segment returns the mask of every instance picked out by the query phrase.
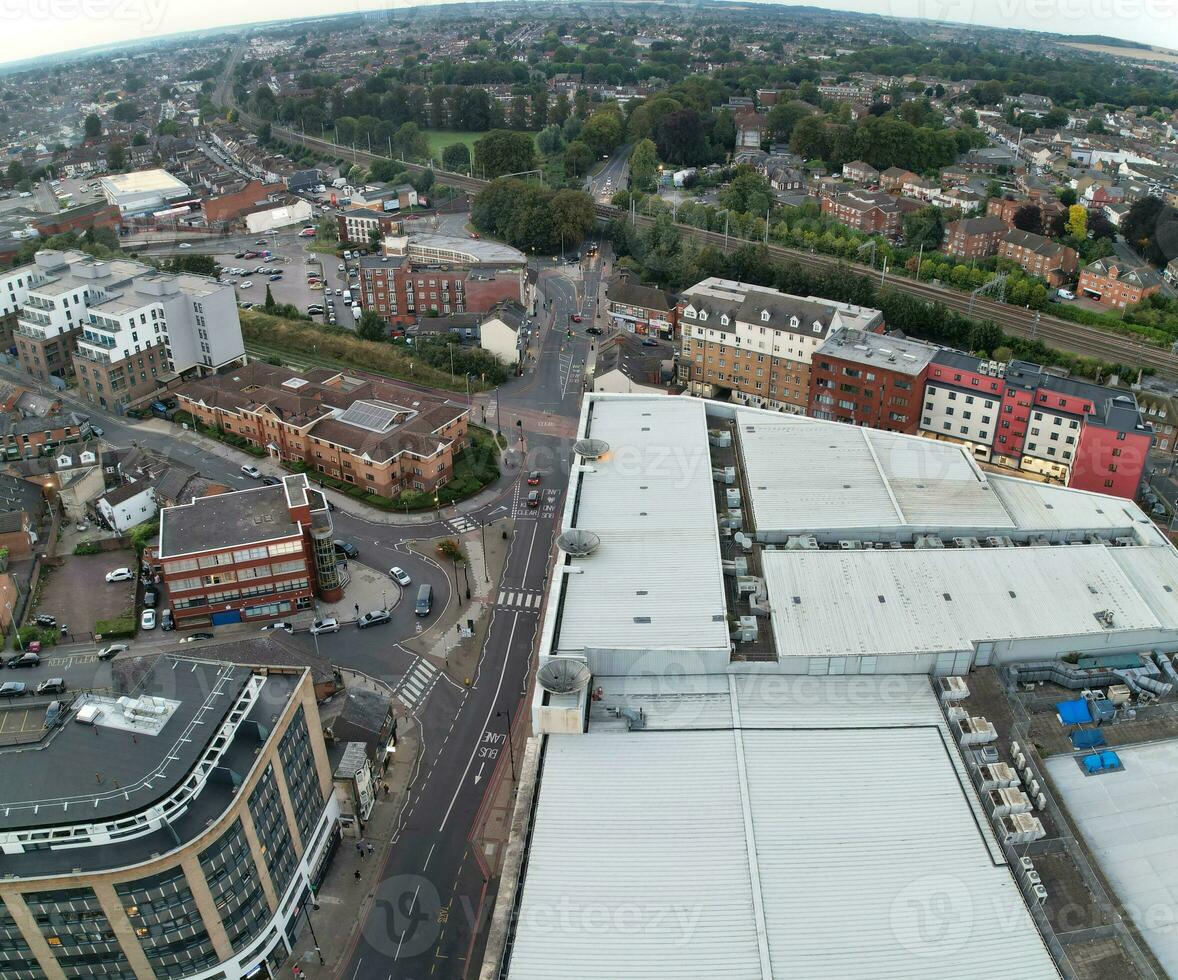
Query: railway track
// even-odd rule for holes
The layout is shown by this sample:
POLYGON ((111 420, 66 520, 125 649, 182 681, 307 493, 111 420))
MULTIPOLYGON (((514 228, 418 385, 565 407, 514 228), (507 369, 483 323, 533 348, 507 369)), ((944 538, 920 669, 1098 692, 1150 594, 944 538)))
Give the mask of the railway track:
MULTIPOLYGON (((1069 353, 1153 371, 1161 376, 1178 379, 1178 357, 1171 351, 1130 336, 1111 334, 1096 327, 1080 324, 983 298, 971 299, 969 294, 901 277, 885 277, 887 287, 974 317, 993 320, 1005 333, 1018 337, 1038 340, 1049 346, 1069 353)), ((881 277, 881 271, 865 265, 769 243, 765 249, 776 258, 790 260, 810 270, 823 271, 841 267, 849 272, 870 277, 881 277)), ((272 126, 272 132, 282 139, 366 165, 388 158, 374 153, 341 147, 333 142, 299 133, 284 127, 272 126)), ((680 223, 675 224, 681 234, 700 243, 730 251, 751 243, 747 240, 680 223)), ((638 225, 650 225, 656 219, 645 215, 635 215, 610 205, 597 203, 594 210, 600 221, 631 218, 638 225)), ((487 181, 459 174, 435 170, 438 180, 466 191, 476 192, 488 185, 487 181)), ((419 172, 427 168, 421 165, 403 162, 408 171, 419 172)), ((242 114, 247 123, 257 121, 242 114)))

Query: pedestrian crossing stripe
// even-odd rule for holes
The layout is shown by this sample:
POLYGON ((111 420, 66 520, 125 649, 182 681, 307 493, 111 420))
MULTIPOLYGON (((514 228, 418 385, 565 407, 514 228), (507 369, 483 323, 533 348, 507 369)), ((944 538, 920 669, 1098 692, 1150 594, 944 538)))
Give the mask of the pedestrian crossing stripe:
POLYGON ((398 700, 407 708, 413 708, 422 695, 428 690, 436 679, 438 668, 427 660, 418 660, 405 676, 397 693, 398 700))
POLYGON ((527 609, 538 609, 543 602, 543 593, 535 593, 519 592, 503 590, 499 594, 497 601, 498 605, 527 609))
POLYGON ((446 521, 447 526, 459 533, 475 529, 479 526, 477 522, 464 516, 450 519, 446 521))

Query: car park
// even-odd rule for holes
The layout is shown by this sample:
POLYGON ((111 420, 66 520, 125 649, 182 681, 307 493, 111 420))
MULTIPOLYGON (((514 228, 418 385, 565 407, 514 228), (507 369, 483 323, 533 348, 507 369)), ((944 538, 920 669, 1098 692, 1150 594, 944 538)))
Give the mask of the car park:
POLYGON ((6 667, 11 668, 26 668, 39 666, 40 662, 40 657, 38 653, 26 651, 11 657, 6 661, 6 667))
POLYGON ((114 659, 118 654, 126 652, 129 648, 127 644, 123 643, 113 643, 103 648, 98 652, 97 656, 99 660, 106 661, 114 659))
POLYGON ((383 609, 367 612, 360 616, 356 623, 358 629, 363 629, 391 622, 391 616, 388 610, 383 609))
POLYGON ((326 618, 315 620, 308 631, 313 635, 339 632, 340 626, 338 620, 333 617, 326 617, 326 618))
POLYGON ((245 289, 252 288, 253 282, 248 280, 240 283, 240 288, 245 289))
POLYGON ((37 695, 64 693, 67 688, 65 680, 60 677, 53 677, 45 680, 40 683, 36 689, 37 695))
POLYGON ((240 468, 240 470, 244 475, 258 480, 261 476, 261 472, 257 468, 251 464, 243 464, 240 468))
POLYGON ((131 569, 127 567, 121 567, 112 570, 106 574, 105 579, 109 583, 132 581, 135 576, 131 569))
POLYGON ((0 698, 20 697, 25 695, 27 691, 27 687, 25 683, 21 682, 6 682, 0 685, 0 698))
POLYGON ((156 626, 156 613, 154 609, 149 608, 142 611, 140 622, 140 627, 144 630, 153 630, 156 626))
POLYGON ((398 566, 394 566, 389 569, 389 575, 399 586, 406 587, 411 584, 412 580, 408 573, 402 568, 398 566))

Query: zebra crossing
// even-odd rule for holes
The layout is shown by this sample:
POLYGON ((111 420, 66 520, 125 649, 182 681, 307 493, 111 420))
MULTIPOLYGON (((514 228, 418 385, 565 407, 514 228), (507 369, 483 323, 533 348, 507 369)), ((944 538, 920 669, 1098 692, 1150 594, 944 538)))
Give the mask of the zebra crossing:
POLYGON ((478 528, 479 524, 476 521, 465 515, 460 515, 454 518, 448 519, 444 522, 450 529, 456 533, 461 534, 478 528))
POLYGON ((411 670, 404 676, 397 692, 397 699, 407 708, 411 709, 428 695, 441 675, 438 668, 425 659, 418 659, 411 670))
POLYGON ((500 590, 497 600, 497 605, 510 608, 539 610, 543 599, 543 593, 538 591, 528 591, 500 590))

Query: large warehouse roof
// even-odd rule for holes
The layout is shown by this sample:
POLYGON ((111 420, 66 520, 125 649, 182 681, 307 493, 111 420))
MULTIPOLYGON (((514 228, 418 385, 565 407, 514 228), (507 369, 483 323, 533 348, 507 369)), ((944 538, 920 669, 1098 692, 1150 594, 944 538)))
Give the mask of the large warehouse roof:
POLYGON ((587 735, 549 736, 509 967, 511 980, 562 978, 821 977, 851 978, 1016 976, 1027 980, 1058 975, 966 777, 927 678, 713 678, 679 678, 677 694, 664 693, 639 678, 602 678, 587 735), (612 708, 661 706, 666 727, 628 733, 612 716, 612 708))
POLYGON ((1164 592, 1160 583, 1174 579, 1178 564, 1169 549, 1093 545, 951 549, 945 550, 775 551, 762 554, 780 657, 844 656, 970 650, 976 641, 1044 637, 1068 637, 1139 629, 1178 628, 1178 595, 1164 592), (1149 599, 1142 591, 1143 579, 1165 574, 1149 599), (1142 575, 1129 576, 1124 569, 1146 560, 1142 575), (1155 551, 1166 557, 1162 568, 1153 561, 1155 551), (1112 613, 1111 624, 1097 617, 1105 611, 1112 613))
POLYGON ((163 169, 154 168, 127 173, 107 175, 101 178, 101 185, 110 203, 117 203, 118 198, 129 195, 157 193, 166 196, 189 193, 189 186, 163 169))

